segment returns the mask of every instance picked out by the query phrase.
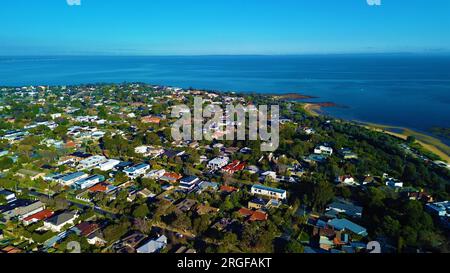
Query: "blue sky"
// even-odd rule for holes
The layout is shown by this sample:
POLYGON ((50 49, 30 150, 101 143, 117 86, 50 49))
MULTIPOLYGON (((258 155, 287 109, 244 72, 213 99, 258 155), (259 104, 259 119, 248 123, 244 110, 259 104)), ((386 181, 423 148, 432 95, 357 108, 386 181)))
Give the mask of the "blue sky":
POLYGON ((331 53, 394 52, 450 52, 450 0, 382 0, 382 6, 369 6, 365 0, 81 0, 81 6, 68 6, 65 0, 2 0, 0 4, 0 55, 102 54, 111 55, 190 55, 213 54, 286 54, 331 53))

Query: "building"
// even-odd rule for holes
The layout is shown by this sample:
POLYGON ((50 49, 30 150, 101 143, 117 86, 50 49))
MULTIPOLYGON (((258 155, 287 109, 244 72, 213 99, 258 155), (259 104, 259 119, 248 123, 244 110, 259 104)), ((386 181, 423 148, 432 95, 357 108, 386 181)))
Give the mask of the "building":
POLYGON ((17 200, 16 197, 15 193, 2 189, 0 189, 0 196, 4 196, 3 197, 6 202, 6 203, 10 203, 17 200))
POLYGON ((449 201, 446 201, 442 202, 438 202, 426 205, 425 208, 428 212, 436 216, 445 217, 450 217, 450 203, 449 201))
POLYGON ((350 231, 358 235, 363 236, 367 236, 368 234, 366 229, 346 219, 338 219, 336 218, 331 220, 326 224, 329 226, 333 228, 338 231, 350 231))
POLYGON ((160 180, 163 181, 171 183, 175 183, 183 177, 183 176, 177 173, 167 172, 165 172, 163 176, 161 176, 160 180))
POLYGON ((180 185, 179 187, 184 190, 188 190, 189 191, 195 188, 195 187, 200 181, 198 177, 194 176, 190 176, 188 177, 182 178, 180 181, 180 185))
POLYGON ((338 184, 343 184, 351 186, 355 186, 360 185, 355 181, 354 177, 353 177, 349 175, 344 175, 346 176, 339 176, 337 177, 335 182, 338 184))
POLYGON ((323 145, 321 145, 319 146, 314 149, 314 153, 316 154, 325 155, 331 156, 333 153, 333 149, 330 147, 323 145))
POLYGON ((258 185, 253 185, 251 189, 251 193, 255 195, 259 195, 266 196, 272 199, 284 200, 287 199, 287 191, 285 190, 273 188, 257 184, 258 185))
POLYGON ((80 161, 79 162, 78 169, 82 170, 95 168, 97 166, 107 161, 106 157, 98 155, 94 155, 94 156, 89 157, 80 161))
POLYGON ((197 202, 196 200, 189 199, 185 199, 175 205, 177 209, 178 209, 183 212, 187 212, 190 211, 196 206, 197 202))
POLYGON ((218 170, 226 166, 229 162, 229 158, 227 157, 218 157, 214 159, 210 161, 209 160, 207 167, 210 169, 214 170, 218 170))
POLYGON ((256 221, 265 221, 268 219, 268 215, 266 212, 259 210, 254 210, 245 208, 241 208, 238 212, 240 215, 246 218, 247 218, 247 220, 251 222, 256 221))
POLYGON ((159 124, 160 123, 162 119, 160 117, 150 116, 145 116, 147 117, 142 117, 141 120, 142 123, 159 124))
POLYGON ((359 206, 353 205, 353 204, 341 201, 337 201, 328 205, 326 210, 329 211, 335 211, 339 213, 342 213, 348 216, 355 218, 361 218, 362 216, 363 208, 359 206))
POLYGON ((124 170, 124 172, 129 178, 134 179, 140 176, 141 176, 145 175, 148 170, 150 169, 150 165, 144 163, 140 163, 142 164, 135 165, 124 170))
POLYGON ((145 254, 153 253, 157 253, 164 249, 167 246, 168 240, 166 236, 163 235, 158 238, 159 239, 153 240, 151 240, 140 247, 135 251, 138 253, 147 253, 145 254))
POLYGON ((354 159, 358 159, 358 155, 356 153, 352 152, 352 150, 348 148, 342 148, 339 150, 339 154, 343 159, 348 160, 354 159))
POLYGON ((163 168, 162 170, 153 170, 149 172, 144 176, 145 178, 154 179, 156 180, 161 178, 166 172, 163 168))
POLYGON ((36 180, 40 178, 44 178, 45 177, 45 173, 38 172, 33 170, 22 169, 18 171, 17 171, 16 175, 23 178, 28 178, 32 180, 36 180))
POLYGON ((389 187, 394 189, 399 188, 403 188, 404 183, 403 182, 393 178, 389 178, 385 183, 385 185, 389 187))
POLYGON ((61 232, 63 228, 67 225, 69 225, 73 226, 75 221, 78 217, 77 213, 72 211, 70 212, 67 211, 54 215, 46 220, 44 222, 44 228, 56 232, 61 232))
POLYGON ((234 161, 223 168, 222 171, 229 174, 233 174, 236 172, 244 170, 246 166, 246 164, 245 162, 241 162, 237 160, 234 160, 234 161))
POLYGON ((0 207, 0 212, 5 220, 9 220, 17 218, 20 220, 38 212, 44 210, 45 206, 42 202, 38 201, 33 201, 27 200, 19 199, 0 207))
POLYGON ((37 222, 42 221, 52 216, 53 216, 54 212, 50 210, 46 209, 44 210, 43 210, 34 214, 24 218, 23 221, 24 225, 29 225, 37 222))
POLYGON ((109 171, 113 169, 119 164, 122 162, 119 160, 114 159, 110 159, 98 165, 98 168, 102 171, 109 171))
POLYGON ((65 186, 71 186, 76 182, 80 180, 88 177, 88 174, 87 174, 83 172, 75 172, 63 176, 57 179, 57 182, 65 186))
POLYGON ((73 187, 77 190, 83 190, 91 187, 101 182, 105 181, 105 177, 100 175, 93 175, 86 178, 76 181, 73 185, 73 187))

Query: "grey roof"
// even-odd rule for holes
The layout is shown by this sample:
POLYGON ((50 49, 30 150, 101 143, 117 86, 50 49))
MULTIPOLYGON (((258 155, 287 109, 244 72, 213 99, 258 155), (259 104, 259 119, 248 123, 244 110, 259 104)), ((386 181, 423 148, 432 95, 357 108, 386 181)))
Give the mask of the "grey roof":
POLYGON ((348 230, 356 234, 363 236, 367 236, 367 230, 363 227, 356 224, 346 219, 334 219, 330 221, 329 220, 328 225, 338 230, 348 230))
POLYGON ((156 240, 152 240, 143 245, 137 249, 137 252, 140 253, 154 253, 158 252, 162 249, 167 245, 167 237, 163 235, 156 240))
POLYGON ((349 216, 354 217, 360 217, 362 214, 363 208, 359 206, 354 205, 349 203, 346 203, 338 201, 339 202, 334 202, 327 206, 330 209, 342 211, 349 216))
POLYGON ((59 214, 55 215, 45 221, 52 224, 58 226, 67 222, 74 218, 76 214, 77 213, 72 211, 70 212, 63 212, 59 214))

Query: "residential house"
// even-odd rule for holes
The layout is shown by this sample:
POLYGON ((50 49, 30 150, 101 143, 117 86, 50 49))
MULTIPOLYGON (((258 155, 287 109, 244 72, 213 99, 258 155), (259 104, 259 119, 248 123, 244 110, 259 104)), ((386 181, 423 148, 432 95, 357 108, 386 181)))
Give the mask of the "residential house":
POLYGON ((385 185, 389 187, 394 189, 403 188, 404 183, 403 182, 393 178, 388 178, 386 182, 385 181, 385 185))
POLYGON ((219 187, 218 183, 212 182, 203 181, 199 183, 197 187, 198 187, 197 193, 202 193, 204 191, 213 191, 213 192, 218 190, 219 188, 219 187))
POLYGON ((187 199, 182 200, 182 201, 175 205, 177 209, 178 209, 183 212, 187 212, 192 210, 197 204, 197 200, 187 199))
POLYGON ((285 190, 274 188, 269 187, 262 185, 256 184, 254 185, 253 185, 251 189, 251 193, 255 195, 260 195, 269 197, 272 199, 286 200, 287 198, 287 191, 285 190))
POLYGON ((160 117, 152 116, 144 116, 146 117, 142 117, 141 120, 142 123, 159 124, 160 124, 160 123, 162 119, 160 117))
POLYGON ((443 202, 439 202, 428 204, 426 204, 425 209, 430 213, 433 215, 441 217, 450 217, 450 203, 449 201, 445 201, 443 202))
POLYGON ((343 159, 348 160, 354 159, 358 159, 358 155, 356 153, 352 152, 352 150, 348 148, 341 148, 338 153, 343 159))
POLYGON ((106 245, 107 242, 104 237, 103 231, 100 229, 99 229, 88 235, 86 239, 89 244, 98 246, 102 246, 106 245))
POLYGON ((40 211, 44 210, 45 206, 41 201, 35 201, 19 199, 0 207, 0 213, 5 220, 9 220, 17 218, 21 220, 40 211))
POLYGON ((136 253, 136 249, 142 241, 146 239, 147 236, 140 232, 136 231, 135 231, 120 240, 113 245, 112 248, 113 249, 115 253, 136 253))
POLYGON ((129 178, 134 179, 140 176, 141 176, 145 175, 148 170, 150 169, 150 165, 149 164, 141 163, 128 168, 124 170, 124 172, 129 178))
POLYGON ((317 146, 314 150, 314 153, 317 154, 331 156, 333 154, 333 150, 332 148, 325 145, 321 145, 317 146))
POLYGON ((72 211, 65 211, 52 216, 44 221, 44 228, 48 229, 55 232, 61 232, 63 228, 67 225, 73 225, 75 221, 78 217, 79 216, 76 212, 72 211))
POLYGON ((348 216, 355 218, 361 218, 362 216, 363 208, 359 206, 357 206, 351 203, 342 201, 337 201, 332 203, 327 206, 327 211, 333 210, 339 213, 342 213, 348 216))
POLYGON ((198 177, 194 176, 188 176, 190 177, 185 177, 180 180, 180 184, 179 187, 184 190, 189 191, 190 191, 196 187, 196 186, 200 181, 198 177))
POLYGON ((227 157, 218 157, 208 162, 207 168, 214 170, 218 170, 226 166, 229 162, 229 158, 227 157))
POLYGON ((337 184, 341 184, 351 186, 357 186, 360 184, 354 180, 356 179, 350 175, 345 175, 343 176, 338 176, 335 181, 337 184))
POLYGON ((159 170, 152 170, 146 174, 145 174, 144 178, 154 179, 157 180, 161 178, 161 177, 167 172, 163 169, 159 170))
POLYGON ((101 175, 93 175, 88 177, 77 181, 73 184, 73 188, 77 190, 83 190, 91 187, 101 182, 105 181, 105 177, 101 175))
POLYGON ((114 159, 110 159, 102 163, 100 163, 97 167, 102 171, 109 171, 114 169, 117 165, 121 163, 121 161, 119 160, 114 159))
POLYGON ((268 218, 268 214, 266 212, 259 210, 253 210, 245 208, 241 208, 238 212, 241 216, 246 217, 248 221, 252 222, 255 221, 267 221, 268 218))
POLYGON ((238 190, 240 189, 231 186, 225 185, 223 185, 220 187, 220 191, 226 193, 230 194, 231 193, 240 191, 238 190))
POLYGON ((345 219, 340 219, 336 218, 331 220, 326 224, 329 226, 339 231, 345 230, 346 231, 350 231, 357 235, 362 236, 364 237, 368 235, 367 231, 365 228, 354 223, 349 220, 345 219))
POLYGON ((45 220, 54 215, 54 212, 48 209, 45 209, 29 216, 24 218, 22 221, 23 221, 24 225, 28 225, 41 221, 45 220))
POLYGON ((155 240, 151 240, 143 245, 137 249, 137 253, 157 253, 164 249, 167 246, 168 240, 166 236, 163 235, 161 236, 155 240))
POLYGON ((62 176, 57 179, 57 182, 63 185, 64 186, 71 186, 76 182, 83 179, 87 178, 89 175, 83 172, 76 172, 72 173, 65 175, 62 176))
POLYGON ((210 215, 218 213, 220 210, 220 209, 212 207, 208 205, 199 204, 196 209, 197 214, 200 215, 210 215))
POLYGON ((0 189, 0 196, 4 196, 3 197, 6 202, 6 203, 10 203, 15 201, 17 200, 16 197, 15 193, 2 189, 0 189))
POLYGON ((32 170, 31 170, 22 169, 18 171, 17 170, 16 175, 21 177, 24 178, 28 178, 32 180, 36 180, 40 178, 44 178, 45 174, 45 173, 40 172, 32 170))
POLYGON ((237 160, 234 160, 234 161, 223 168, 222 171, 229 174, 233 174, 236 172, 241 171, 245 169, 246 164, 245 162, 241 162, 237 160))
POLYGON ((159 179, 162 181, 163 181, 171 183, 175 183, 179 181, 183 176, 177 173, 171 172, 165 172, 163 176, 159 179))
POLYGON ((101 164, 107 161, 106 157, 98 155, 94 155, 94 156, 89 157, 78 162, 78 169, 81 170, 87 170, 92 169, 101 164))

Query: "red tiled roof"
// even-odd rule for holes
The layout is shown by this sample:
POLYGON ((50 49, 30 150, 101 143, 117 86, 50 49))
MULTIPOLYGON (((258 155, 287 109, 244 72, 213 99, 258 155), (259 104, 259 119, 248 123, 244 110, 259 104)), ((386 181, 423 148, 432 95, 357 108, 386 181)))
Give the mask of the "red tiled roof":
POLYGON ((241 215, 245 217, 248 217, 249 215, 249 221, 265 221, 269 218, 268 217, 267 213, 264 212, 259 210, 255 211, 250 209, 244 208, 242 208, 237 212, 241 215))
POLYGON ((224 185, 220 187, 220 191, 231 193, 232 192, 238 191, 238 189, 234 187, 224 185))
POLYGON ((179 174, 175 173, 166 172, 163 176, 164 177, 170 178, 171 179, 178 180, 182 178, 183 176, 179 174))
POLYGON ((234 161, 223 168, 223 171, 231 173, 244 170, 246 164, 245 162, 241 162, 237 160, 234 161))
POLYGON ((85 222, 79 223, 81 224, 76 225, 76 228, 80 230, 82 236, 86 236, 92 233, 99 228, 98 224, 85 222))
POLYGON ((24 221, 28 222, 33 220, 38 221, 44 220, 52 216, 54 213, 53 211, 46 209, 25 218, 24 221))
POLYGON ((268 217, 267 213, 257 210, 259 211, 254 211, 254 212, 251 216, 249 220, 252 221, 265 221, 269 218, 268 217))
POLYGON ((99 183, 99 184, 92 186, 94 187, 89 188, 89 191, 92 192, 106 192, 108 188, 109 184, 105 183, 99 183))
POLYGON ((159 124, 161 122, 161 118, 157 117, 147 116, 148 117, 144 117, 140 120, 144 123, 150 123, 159 124))
POLYGON ((241 208, 238 212, 240 215, 245 216, 251 216, 253 213, 253 211, 249 209, 245 208, 241 208))

